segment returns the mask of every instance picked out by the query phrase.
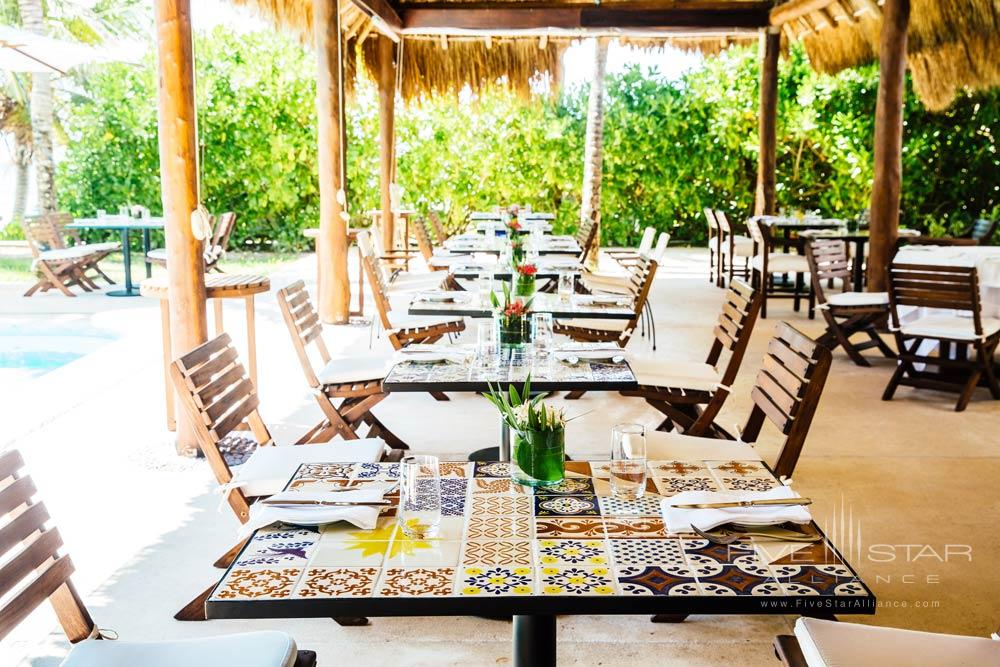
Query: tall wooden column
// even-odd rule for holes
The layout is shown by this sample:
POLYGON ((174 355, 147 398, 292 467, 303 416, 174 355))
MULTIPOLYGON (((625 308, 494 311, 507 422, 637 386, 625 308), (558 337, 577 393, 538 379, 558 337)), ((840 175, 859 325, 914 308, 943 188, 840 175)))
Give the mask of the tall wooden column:
POLYGON ((337 0, 313 0, 314 33, 317 68, 318 157, 320 200, 320 225, 317 239, 318 283, 318 295, 320 318, 327 323, 342 324, 348 321, 350 294, 348 263, 347 225, 343 128, 343 96, 342 41, 337 0))
POLYGON ((380 201, 383 247, 389 249, 394 248, 394 214, 392 210, 391 191, 395 170, 394 131, 394 112, 396 69, 395 59, 395 43, 389 38, 381 34, 378 38, 379 69, 378 74, 379 107, 380 175, 380 201))
POLYGON ((910 0, 886 0, 883 7, 883 22, 881 36, 879 86, 877 96, 874 148, 874 176, 871 201, 870 242, 867 283, 869 291, 884 291, 886 283, 886 269, 891 251, 897 239, 899 222, 902 162, 903 118, 908 20, 910 13, 910 0))
POLYGON ((755 202, 755 215, 770 215, 775 212, 776 130, 778 86, 778 63, 780 47, 780 29, 776 27, 769 27, 761 35, 760 44, 759 123, 759 149, 757 182, 755 202))
MULTIPOLYGON (((155 0, 159 66, 158 89, 159 110, 158 117, 161 182, 168 270, 168 301, 171 325, 172 353, 176 358, 207 340, 206 299, 204 276, 203 242, 195 237, 190 217, 199 204, 197 135, 194 82, 194 65, 190 7, 190 0, 155 0)), ((191 454, 197 450, 196 436, 187 415, 182 412, 177 415, 177 448, 180 453, 191 454)))

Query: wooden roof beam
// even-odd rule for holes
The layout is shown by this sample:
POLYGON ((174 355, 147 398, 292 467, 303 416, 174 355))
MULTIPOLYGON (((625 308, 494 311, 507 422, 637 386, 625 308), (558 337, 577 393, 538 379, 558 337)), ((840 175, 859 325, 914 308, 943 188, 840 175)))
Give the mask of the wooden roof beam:
POLYGON ((817 11, 827 8, 834 0, 791 0, 776 6, 770 10, 770 24, 777 26, 797 20, 817 11))
POLYGON ((400 41, 400 32, 403 26, 401 17, 386 0, 350 0, 353 4, 370 18, 375 29, 382 34, 396 42, 400 41))

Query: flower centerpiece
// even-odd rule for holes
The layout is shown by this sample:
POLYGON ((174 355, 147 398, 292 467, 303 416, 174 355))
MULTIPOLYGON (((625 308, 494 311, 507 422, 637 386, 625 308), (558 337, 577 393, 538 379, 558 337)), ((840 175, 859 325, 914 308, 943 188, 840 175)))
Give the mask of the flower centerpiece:
POLYGON ((505 283, 502 286, 502 302, 496 293, 491 293, 491 297, 497 329, 497 334, 496 338, 501 348, 517 348, 531 342, 531 333, 529 316, 531 300, 523 301, 519 298, 512 296, 509 285, 505 283))
POLYGON ((543 403, 544 394, 531 398, 530 375, 525 382, 523 392, 519 394, 514 386, 510 386, 508 393, 491 386, 486 397, 499 411, 504 422, 512 432, 512 445, 510 471, 511 477, 515 482, 531 486, 542 486, 556 484, 563 480, 565 472, 565 428, 567 420, 562 410, 543 403))
POLYGON ((510 252, 512 265, 515 267, 523 263, 526 255, 526 251, 523 238, 520 236, 514 235, 510 237, 510 252))
POLYGON ((515 276, 514 291, 517 296, 532 296, 536 288, 536 283, 537 265, 526 263, 515 266, 515 276))

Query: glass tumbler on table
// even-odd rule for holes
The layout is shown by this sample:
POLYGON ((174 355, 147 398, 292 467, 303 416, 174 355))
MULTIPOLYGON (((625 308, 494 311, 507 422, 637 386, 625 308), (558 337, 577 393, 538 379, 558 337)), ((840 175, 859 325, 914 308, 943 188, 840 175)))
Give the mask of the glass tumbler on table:
POLYGON ((490 320, 482 320, 477 323, 477 340, 476 355, 480 366, 485 367, 489 367, 493 365, 497 352, 496 327, 494 322, 491 318, 490 320))
POLYGON ((535 355, 535 363, 536 367, 545 368, 549 364, 554 344, 553 322, 551 313, 537 312, 532 314, 532 339, 535 355))
POLYGON ((404 535, 412 539, 427 539, 435 537, 438 533, 441 519, 441 502, 439 461, 437 457, 425 455, 405 456, 400 462, 400 498, 397 520, 404 535))
POLYGON ((482 305, 490 306, 490 299, 493 289, 493 273, 488 271, 484 271, 479 273, 477 282, 479 299, 482 305))
POLYGON ((568 302, 575 291, 575 277, 573 273, 569 272, 560 272, 558 279, 558 295, 561 301, 568 302))
POLYGON ((616 424, 612 430, 612 447, 610 467, 610 484, 613 497, 623 500, 636 500, 642 497, 645 490, 647 457, 646 450, 645 427, 640 424, 616 424))

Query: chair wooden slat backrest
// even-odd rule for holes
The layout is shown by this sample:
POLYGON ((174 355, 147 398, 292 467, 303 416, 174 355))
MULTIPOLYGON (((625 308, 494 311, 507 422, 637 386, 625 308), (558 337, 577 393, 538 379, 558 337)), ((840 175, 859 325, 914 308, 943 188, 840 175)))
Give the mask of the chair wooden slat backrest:
POLYGON ((969 237, 974 240, 982 244, 989 244, 1000 225, 1000 218, 992 219, 981 218, 976 220, 971 227, 969 231, 969 237))
POLYGON ((747 219, 747 226, 748 232, 754 244, 754 254, 758 255, 762 253, 767 254, 770 250, 770 231, 761 221, 759 217, 755 216, 747 219))
MULTIPOLYGON (((193 422, 199 445, 219 483, 224 486, 232 480, 232 472, 219 447, 220 441, 246 423, 259 446, 272 445, 272 438, 258 411, 259 401, 255 388, 239 359, 228 333, 224 333, 174 360, 170 367, 171 378, 181 403, 193 422)), ((248 519, 249 501, 240 489, 230 489, 227 494, 227 501, 242 523, 248 519)))
POLYGON ((730 284, 716 326, 713 330, 714 339, 705 362, 717 368, 724 352, 729 352, 730 356, 721 378, 721 384, 728 388, 735 380, 750 340, 750 336, 759 313, 761 304, 761 295, 744 281, 734 279, 730 284))
POLYGON ((449 236, 440 217, 436 211, 429 211, 428 217, 433 227, 437 240, 437 245, 443 245, 449 236))
POLYGON ((898 264, 893 262, 888 269, 888 288, 893 324, 897 330, 900 326, 898 306, 906 306, 960 310, 971 312, 975 334, 980 337, 983 333, 981 319, 980 296, 976 267, 909 264, 898 264))
POLYGON ((649 256, 640 258, 632 269, 632 274, 630 278, 630 290, 634 299, 633 304, 634 314, 622 332, 618 342, 620 347, 625 347, 637 327, 654 281, 658 263, 649 256))
POLYGON ((362 266, 372 288, 373 295, 383 327, 387 330, 392 328, 388 313, 391 309, 391 304, 388 297, 389 289, 389 280, 380 266, 380 261, 375 254, 375 249, 372 243, 371 232, 363 231, 357 234, 357 241, 361 254, 362 266))
POLYGON ((586 262, 587 258, 594 252, 599 245, 599 225, 590 220, 583 224, 577 231, 576 238, 581 248, 579 259, 581 263, 586 262))
POLYGON ((62 235, 61 230, 54 217, 50 215, 41 215, 37 216, 27 216, 22 219, 22 226, 25 234, 25 238, 34 257, 39 257, 40 253, 44 251, 64 248, 65 244, 62 235))
POLYGON ((427 263, 429 264, 433 255, 434 250, 433 245, 428 227, 429 223, 424 219, 417 218, 412 221, 411 228, 416 238, 419 250, 427 263))
POLYGON ((0 571, 0 640, 6 636, 44 601, 49 600, 69 640, 74 643, 90 637, 95 631, 94 623, 70 580, 74 568, 69 556, 58 554, 63 544, 57 529, 45 527, 50 517, 44 505, 33 500, 36 489, 31 479, 21 473, 24 463, 19 451, 11 450, 0 455, 0 571))
POLYGON ((742 438, 748 442, 756 442, 765 421, 770 421, 786 438, 774 467, 775 475, 790 477, 798 460, 819 401, 832 361, 829 350, 785 322, 780 322, 776 329, 776 335, 771 341, 751 393, 753 407, 742 432, 742 438))
POLYGON ((303 281, 299 280, 278 291, 277 298, 282 315, 290 333, 297 354, 310 387, 319 388, 320 383, 309 354, 310 345, 317 351, 324 365, 330 361, 331 357, 322 335, 323 328, 306 289, 303 281))
POLYGON ((805 253, 810 269, 811 282, 819 303, 824 304, 827 300, 825 294, 824 283, 832 280, 841 279, 844 291, 850 290, 852 286, 852 268, 847 253, 847 244, 843 240, 829 239, 815 239, 806 244, 805 253))

